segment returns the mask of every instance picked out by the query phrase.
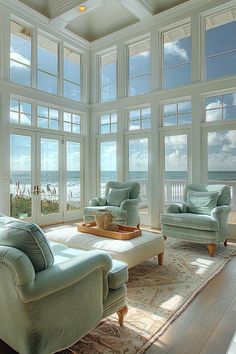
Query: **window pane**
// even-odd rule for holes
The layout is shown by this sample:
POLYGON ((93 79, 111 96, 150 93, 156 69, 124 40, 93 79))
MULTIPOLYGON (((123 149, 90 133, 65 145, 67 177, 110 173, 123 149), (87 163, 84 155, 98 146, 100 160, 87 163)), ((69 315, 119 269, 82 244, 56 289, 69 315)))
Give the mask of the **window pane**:
POLYGON ((118 124, 114 123, 112 124, 111 125, 111 133, 116 133, 117 131, 117 125, 118 124))
POLYGON ((222 97, 224 96, 220 95, 222 96, 207 97, 205 100, 205 105, 206 109, 222 108, 222 97))
POLYGON ((47 72, 56 76, 57 76, 58 70, 58 44, 55 42, 39 34, 38 39, 38 69, 47 72))
POLYGON ((223 111, 223 119, 228 120, 235 120, 236 118, 236 106, 234 107, 224 108, 223 111))
POLYGON ((56 109, 51 109, 50 107, 49 112, 49 117, 51 118, 58 119, 59 113, 60 112, 56 109))
POLYGON ((140 212, 148 213, 148 138, 141 138, 137 139, 129 139, 129 162, 128 179, 131 181, 138 181, 141 185, 141 191, 140 195, 142 200, 140 207, 140 212))
POLYGON ((71 123, 72 115, 71 113, 65 112, 64 113, 64 121, 69 122, 71 123))
POLYGON ((49 111, 47 107, 39 106, 37 106, 37 115, 43 117, 48 117, 49 115, 49 111))
POLYGON ((15 82, 26 86, 30 86, 31 84, 31 68, 22 64, 19 63, 11 60, 10 63, 10 80, 15 82))
POLYGON ((148 129, 151 128, 151 120, 149 119, 145 119, 143 120, 142 121, 142 127, 140 128, 144 129, 148 129))
POLYGON ((10 111, 10 122, 14 124, 19 123, 19 113, 10 111))
POLYGON ((236 45, 235 41, 236 21, 235 9, 231 9, 205 18, 205 30, 206 28, 205 37, 205 75, 206 79, 213 79, 218 77, 231 75, 235 75, 236 71, 236 45))
POLYGON ((10 182, 11 180, 10 189, 10 214, 12 217, 23 218, 30 217, 32 214, 32 208, 31 185, 32 178, 31 173, 31 137, 27 136, 11 134, 10 137, 10 182))
POLYGON ((10 101, 10 110, 14 111, 18 111, 19 109, 19 101, 12 99, 10 101))
POLYGON ((130 121, 129 125, 129 129, 132 130, 140 129, 140 120, 136 121, 132 121, 134 120, 130 121))
POLYGON ((53 119, 50 119, 49 122, 49 128, 52 129, 58 130, 58 121, 53 119))
POLYGON ((166 136, 165 139, 165 206, 173 202, 176 203, 182 202, 184 185, 185 186, 188 180, 187 157, 187 135, 176 135, 172 136, 166 136))
POLYGON ((72 132, 75 133, 80 134, 80 125, 77 125, 73 124, 72 127, 72 132))
POLYGON ((44 128, 48 128, 48 119, 44 118, 38 117, 38 127, 44 128))
POLYGON ((99 57, 100 58, 100 101, 103 102, 112 100, 116 99, 117 95, 116 89, 117 77, 117 54, 116 52, 112 52, 99 57))
POLYGON ((142 119, 150 119, 151 117, 151 109, 149 108, 144 108, 146 109, 142 109, 142 119))
POLYGON ((110 122, 110 115, 102 115, 100 119, 101 119, 101 125, 105 124, 109 124, 110 122))
POLYGON ((191 119, 191 114, 189 113, 185 113, 187 114, 182 114, 178 115, 178 124, 187 124, 191 123, 192 117, 191 119))
POLYGON ((38 71, 38 89, 39 89, 46 92, 56 94, 57 92, 57 77, 51 75, 38 71))
POLYGON ((179 86, 186 84, 191 82, 191 45, 192 47, 191 38, 191 28, 190 24, 186 24, 186 25, 173 29, 164 33, 163 38, 164 42, 163 65, 163 87, 167 88, 179 86))
POLYGON ((184 102, 178 102, 178 113, 186 113, 191 112, 191 101, 188 101, 184 102))
POLYGON ((11 32, 10 55, 10 80, 19 83, 23 85, 30 86, 31 84, 31 67, 30 69, 31 63, 31 33, 30 29, 11 20, 11 32))
POLYGON ((100 133, 103 134, 110 133, 110 125, 102 125, 100 128, 100 133))
POLYGON ((171 104, 165 104, 163 107, 163 115, 167 115, 176 114, 177 110, 177 104, 175 103, 171 104))
POLYGON ((113 181, 117 179, 116 158, 116 141, 110 141, 108 142, 101 142, 100 145, 100 181, 101 195, 104 195, 105 190, 105 186, 108 181, 113 181))
POLYGON ((140 118, 140 110, 131 110, 133 111, 129 111, 129 119, 132 120, 139 120, 140 118))
POLYGON ((26 114, 22 113, 20 115, 20 123, 23 124, 27 125, 31 125, 32 121, 31 123, 31 115, 26 114))
POLYGON ((66 187, 67 191, 67 211, 70 211, 80 209, 80 202, 81 198, 80 196, 81 192, 80 171, 80 143, 75 142, 67 141, 66 145, 67 173, 67 183, 66 187))
POLYGON ((163 126, 176 125, 177 125, 177 116, 175 115, 172 115, 168 116, 164 116, 163 119, 163 126))
POLYGON ((191 80, 191 65, 188 63, 173 67, 171 67, 167 69, 164 69, 163 74, 163 86, 164 88, 168 88, 185 85, 189 83, 191 80))
POLYGON ((222 109, 213 109, 206 111, 206 121, 211 121, 222 120, 222 109))
POLYGON ((64 79, 65 79, 72 82, 77 84, 80 85, 80 70, 81 70, 80 66, 81 60, 81 56, 77 53, 67 48, 65 48, 64 51, 64 79))
POLYGON ((21 100, 20 106, 20 110, 22 113, 31 114, 31 104, 26 102, 22 102, 21 100))
POLYGON ((80 96, 81 87, 76 84, 66 81, 64 81, 64 96, 70 99, 77 100, 75 101, 80 101, 81 97, 80 96))
POLYGON ((71 131, 71 123, 64 122, 64 131, 72 132, 71 131))
POLYGON ((130 79, 129 82, 129 96, 133 96, 141 94, 143 94, 150 91, 150 75, 148 75, 146 76, 139 77, 132 79, 130 79))
POLYGON ((150 39, 147 39, 147 40, 139 42, 129 46, 129 78, 133 78, 144 75, 148 73, 150 73, 150 39))
POLYGON ((72 115, 73 121, 73 123, 80 124, 80 116, 75 114, 72 115))
POLYGON ((236 93, 230 93, 228 94, 224 94, 223 97, 223 101, 224 105, 229 106, 236 106, 236 93))

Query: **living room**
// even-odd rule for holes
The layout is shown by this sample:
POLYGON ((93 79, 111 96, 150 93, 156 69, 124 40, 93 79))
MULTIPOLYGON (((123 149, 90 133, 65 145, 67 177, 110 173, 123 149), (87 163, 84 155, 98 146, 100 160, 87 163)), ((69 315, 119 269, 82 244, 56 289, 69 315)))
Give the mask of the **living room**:
MULTIPOLYGON (((236 0, 208 0, 169 1, 155 0, 92 0, 84 1, 42 0, 0 0, 1 36, 1 60, 0 93, 1 97, 0 136, 0 214, 41 226, 49 240, 71 249, 88 251, 98 239, 76 240, 77 227, 92 207, 103 207, 103 196, 112 198, 108 188, 110 181, 119 181, 122 191, 139 200, 135 207, 111 201, 105 209, 112 212, 116 223, 141 227, 142 237, 155 236, 147 251, 145 241, 124 241, 127 245, 141 242, 143 248, 127 258, 119 255, 117 259, 128 264, 128 312, 120 329, 114 319, 116 314, 98 326, 98 336, 104 336, 105 342, 113 330, 116 334, 111 342, 95 345, 94 332, 86 332, 92 339, 90 344, 87 336, 81 341, 74 353, 112 352, 183 353, 226 353, 230 345, 235 329, 230 317, 235 308, 234 266, 234 243, 236 239, 236 58, 236 0), (207 193, 215 207, 224 206, 224 216, 206 229, 196 227, 195 235, 193 225, 200 216, 190 219, 178 235, 166 213, 186 213, 181 205, 191 197, 196 200, 198 196, 185 192, 191 184, 203 187, 192 192, 207 193), (186 330, 184 351, 178 335, 170 334, 174 331, 186 330), (135 197, 133 184, 138 183, 140 189, 135 197), (221 185, 215 196, 215 185, 221 185), (162 306, 155 301, 160 296, 162 306), (123 209, 116 213, 117 204, 123 209), (167 209, 173 202, 177 207, 167 209), (199 312, 199 320, 192 319, 199 312), (167 236, 164 247, 162 236, 167 236), (94 205, 91 201, 95 196, 97 200, 94 205), (125 345, 120 343, 123 335, 125 345)), ((56 248, 57 256, 63 257, 68 250, 56 248)), ((177 217, 183 224, 182 215, 174 215, 175 223, 177 217)), ((3 353, 11 350, 0 346, 3 353)), ((111 255, 111 250, 99 248, 111 255)))

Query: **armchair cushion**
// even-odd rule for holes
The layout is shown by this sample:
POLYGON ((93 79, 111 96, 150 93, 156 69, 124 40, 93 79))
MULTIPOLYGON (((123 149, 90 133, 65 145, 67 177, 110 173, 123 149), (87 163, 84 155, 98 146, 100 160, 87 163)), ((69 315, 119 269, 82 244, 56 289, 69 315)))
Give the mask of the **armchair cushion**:
POLYGON ((191 213, 200 214, 211 215, 211 213, 212 209, 216 207, 219 194, 218 192, 202 192, 190 190, 188 190, 187 195, 187 202, 188 212, 191 213))
POLYGON ((197 214, 189 213, 178 213, 180 214, 172 213, 166 213, 161 215, 161 224, 180 227, 184 228, 195 229, 213 231, 217 231, 219 230, 219 226, 217 220, 212 219, 210 216, 206 215, 197 214))
POLYGON ((54 261, 54 257, 49 244, 42 230, 36 225, 31 223, 20 221, 10 217, 5 216, 0 218, 0 245, 5 246, 13 247, 18 249, 25 253, 28 256, 32 263, 35 271, 36 272, 46 269, 52 266, 54 261))
POLYGON ((129 199, 130 192, 130 188, 125 188, 121 189, 110 189, 108 193, 107 201, 107 205, 119 206, 117 207, 119 207, 124 200, 129 199))

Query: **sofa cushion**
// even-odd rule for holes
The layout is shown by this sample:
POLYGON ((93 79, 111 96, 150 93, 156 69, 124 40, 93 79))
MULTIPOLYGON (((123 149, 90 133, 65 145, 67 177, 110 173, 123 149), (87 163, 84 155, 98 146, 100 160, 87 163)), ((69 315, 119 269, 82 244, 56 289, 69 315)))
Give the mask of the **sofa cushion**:
POLYGON ((119 287, 128 280, 128 268, 126 263, 117 260, 113 260, 113 265, 111 270, 109 271, 108 276, 108 285, 109 289, 115 289, 119 287))
POLYGON ((18 220, 10 217, 5 216, 0 218, 0 244, 3 245, 12 247, 17 248, 23 252, 28 256, 31 261, 36 272, 46 269, 53 265, 54 259, 50 246, 43 232, 37 225, 30 223, 18 220))
POLYGON ((218 192, 201 192, 190 190, 189 190, 187 194, 187 208, 189 213, 194 213, 198 214, 211 215, 211 213, 212 209, 216 207, 217 203, 218 196, 218 192))
POLYGON ((220 193, 219 194, 218 198, 217 203, 218 206, 225 205, 229 205, 231 197, 230 190, 229 186, 225 185, 208 185, 207 188, 208 191, 212 191, 220 193))
POLYGON ((218 231, 219 227, 218 222, 207 215, 196 214, 190 213, 183 213, 177 214, 171 213, 161 214, 161 224, 175 226, 179 227, 195 229, 213 231, 218 231))
POLYGON ((114 218, 114 221, 125 220, 127 219, 127 211, 123 210, 122 211, 119 207, 111 206, 90 206, 84 208, 84 214, 87 215, 92 215, 96 212, 103 211, 111 211, 114 218))
POLYGON ((107 205, 113 206, 117 206, 119 207, 124 200, 129 199, 130 192, 130 188, 125 188, 121 189, 110 189, 108 193, 107 201, 107 205))

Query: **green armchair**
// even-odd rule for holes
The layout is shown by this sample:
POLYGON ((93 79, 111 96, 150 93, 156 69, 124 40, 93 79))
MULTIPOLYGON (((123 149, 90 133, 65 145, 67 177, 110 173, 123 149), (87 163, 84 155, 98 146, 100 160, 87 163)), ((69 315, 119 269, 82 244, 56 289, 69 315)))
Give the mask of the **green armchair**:
POLYGON ((98 324, 101 319, 115 312, 118 313, 120 325, 123 323, 123 318, 127 311, 125 298, 127 274, 127 265, 118 261, 112 261, 109 255, 100 251, 85 251, 77 250, 58 244, 50 246, 41 229, 35 225, 4 216, 0 216, 0 309, 1 317, 0 338, 20 354, 49 354, 68 347, 87 333, 98 324))
POLYGON ((171 204, 166 208, 166 212, 161 215, 161 232, 164 237, 172 237, 189 241, 207 244, 210 255, 213 256, 216 248, 216 243, 223 242, 227 245, 228 230, 227 221, 231 209, 230 204, 230 190, 228 186, 224 185, 209 185, 187 184, 184 190, 182 205, 175 204, 171 204))
POLYGON ((84 221, 89 222, 94 221, 94 213, 97 211, 104 211, 109 210, 113 213, 114 221, 118 224, 122 224, 131 226, 135 226, 139 225, 140 221, 139 212, 139 205, 141 201, 139 196, 141 187, 138 182, 128 182, 122 183, 114 181, 111 181, 106 184, 105 191, 105 198, 96 197, 91 199, 89 203, 89 206, 84 208, 84 221))

